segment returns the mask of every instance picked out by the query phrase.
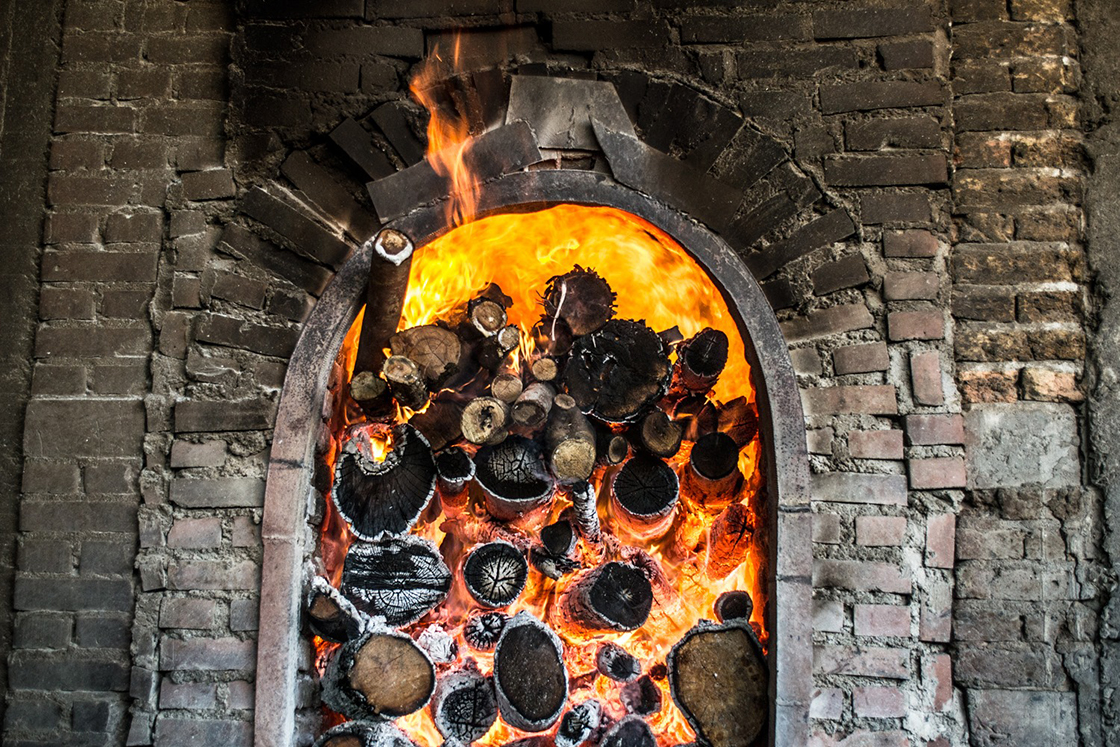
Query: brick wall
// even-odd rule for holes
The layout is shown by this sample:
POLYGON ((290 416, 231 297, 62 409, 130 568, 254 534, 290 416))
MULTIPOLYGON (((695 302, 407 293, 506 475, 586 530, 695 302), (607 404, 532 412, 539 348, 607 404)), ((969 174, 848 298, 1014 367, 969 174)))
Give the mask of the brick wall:
MULTIPOLYGON (((260 559, 260 511, 276 399, 302 322, 350 249, 378 224, 362 184, 420 160, 423 121, 404 90, 416 61, 464 27, 466 67, 477 71, 497 64, 524 74, 595 75, 614 82, 646 142, 704 170, 743 196, 727 234, 766 289, 790 347, 804 402, 813 481, 815 695, 811 710, 814 746, 1103 743, 1097 628, 1104 592, 1101 499, 1082 477, 1083 384, 1091 308, 1082 232, 1085 179, 1077 34, 1070 4, 1061 0, 961 0, 915 3, 774 0, 753 4, 664 0, 244 1, 236 15, 222 2, 70 0, 65 18, 49 176, 33 386, 25 428, 14 646, 5 733, 15 743, 250 744, 260 559)), ((316 696, 306 680, 297 699, 304 706, 316 696)))

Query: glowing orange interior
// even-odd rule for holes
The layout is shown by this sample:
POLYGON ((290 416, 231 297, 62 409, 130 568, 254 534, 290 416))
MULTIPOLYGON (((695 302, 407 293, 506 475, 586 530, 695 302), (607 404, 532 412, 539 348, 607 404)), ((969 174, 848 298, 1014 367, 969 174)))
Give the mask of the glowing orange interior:
MULTIPOLYGON (((731 344, 728 365, 709 397, 719 402, 754 396, 741 333, 720 292, 702 268, 667 234, 640 218, 615 209, 564 204, 537 212, 494 215, 465 224, 416 251, 400 330, 446 318, 493 281, 515 300, 508 319, 523 330, 523 346, 516 354, 524 362, 532 353, 528 331, 541 316, 540 295, 551 277, 565 273, 577 264, 599 272, 617 294, 617 318, 643 319, 656 332, 676 326, 686 338, 709 326, 725 331, 731 344)), ((669 557, 670 537, 643 546, 660 564, 673 589, 656 591, 654 610, 646 624, 636 631, 609 637, 643 660, 644 670, 664 661, 669 650, 699 619, 714 619, 713 604, 719 594, 732 588, 749 591, 756 604, 753 620, 765 646, 762 552, 754 546, 746 562, 723 580, 711 580, 706 576, 704 552, 682 560, 669 557)), ((485 673, 492 668, 491 656, 468 649, 461 637, 461 626, 475 605, 458 582, 445 602, 407 630, 416 633, 435 622, 459 639, 461 656, 473 656, 485 673)), ((320 553, 328 576, 337 586, 350 536, 328 498, 320 553)), ((649 721, 663 746, 691 742, 695 736, 669 695, 667 679, 660 679, 664 706, 649 721)), ((524 593, 506 612, 527 610, 544 620, 569 578, 553 581, 533 571, 524 593)), ((739 499, 761 516, 756 502, 761 485, 760 448, 757 438, 741 450, 739 464, 746 479, 739 499)), ((602 676, 586 679, 591 686, 572 692, 570 705, 595 696, 614 717, 624 715, 618 697, 619 685, 602 676)), ((571 680, 593 671, 595 652, 604 636, 588 643, 566 642, 565 656, 571 680)), ((436 747, 443 742, 426 709, 396 722, 420 745, 436 747)), ((362 419, 361 412, 340 396, 331 422, 335 454, 346 427, 362 419)), ((499 721, 478 744, 499 745, 525 735, 499 721)), ((348 334, 339 358, 350 376, 361 323, 360 315, 348 334)), ((420 524, 412 531, 439 544, 445 535, 441 517, 420 524)), ((555 520, 569 502, 559 496, 537 528, 555 520)), ((600 490, 599 514, 605 529, 612 529, 609 503, 600 490)), ((676 469, 686 464, 690 445, 686 442, 680 453, 668 461, 676 469)), ((609 478, 609 468, 599 468, 591 478, 597 487, 609 478)), ((317 639, 321 663, 334 645, 317 639)), ((701 533, 706 532, 711 516, 695 516, 701 533)), ((459 569, 461 556, 444 558, 454 573, 459 569)))

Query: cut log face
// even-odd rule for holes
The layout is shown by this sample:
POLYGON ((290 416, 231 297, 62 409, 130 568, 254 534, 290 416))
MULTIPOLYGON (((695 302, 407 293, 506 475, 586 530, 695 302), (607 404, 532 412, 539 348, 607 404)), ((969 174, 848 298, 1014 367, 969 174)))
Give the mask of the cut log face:
POLYGON ((508 404, 513 404, 521 395, 524 389, 523 383, 521 378, 515 374, 507 372, 503 372, 496 375, 491 383, 491 392, 494 398, 502 401, 508 404))
POLYGON ((390 338, 389 345, 394 356, 403 356, 415 362, 420 369, 428 388, 433 391, 437 390, 453 375, 459 370, 462 344, 458 336, 449 330, 436 325, 423 325, 398 332, 390 338))
POLYGON ((363 435, 355 435, 343 445, 336 468, 331 497, 340 514, 349 524, 354 534, 363 540, 375 540, 388 535, 401 534, 412 528, 434 495, 436 476, 435 460, 427 440, 412 425, 402 424, 393 429, 393 446, 381 463, 371 459, 364 450, 363 435))
POLYGON ((478 397, 466 405, 462 412, 460 426, 463 438, 472 443, 480 445, 500 443, 506 436, 510 422, 510 413, 508 405, 499 399, 488 397, 478 397))
POLYGON ((738 494, 744 480, 738 469, 738 448, 731 437, 721 432, 715 432, 702 437, 694 444, 688 465, 682 469, 681 491, 689 501, 709 515, 716 514, 740 498, 738 494))
POLYGON ((655 457, 640 454, 627 461, 614 477, 611 486, 611 501, 612 517, 631 534, 646 539, 654 539, 664 534, 671 525, 679 494, 679 487, 677 475, 664 461, 655 457))
POLYGON ((568 556, 575 549, 577 537, 570 522, 563 518, 542 528, 540 534, 542 543, 549 553, 558 557, 568 556))
POLYGON ((495 649, 494 658, 494 678, 500 712, 503 720, 515 728, 531 732, 541 732, 550 727, 560 716, 568 695, 568 675, 563 659, 563 647, 557 635, 546 625, 528 613, 522 611, 508 622, 495 649))
POLYGON ((479 344, 476 350, 476 357, 479 365, 491 371, 496 371, 504 364, 510 352, 518 347, 520 340, 520 333, 518 327, 510 325, 503 328, 494 335, 486 338, 479 344))
POLYGON ((580 574, 563 593, 554 609, 553 619, 558 628, 567 636, 578 639, 599 633, 635 630, 645 624, 651 610, 653 598, 650 581, 642 571, 627 563, 609 562, 580 574))
POLYGON ((497 719, 498 713, 492 678, 483 676, 470 661, 468 666, 449 673, 440 679, 430 707, 432 718, 441 735, 453 743, 468 745, 486 734, 497 719))
POLYGON ((312 578, 308 595, 308 621, 313 633, 328 641, 342 643, 357 637, 365 628, 368 618, 361 612, 323 577, 316 576, 312 578))
POLYGON ((670 419, 662 409, 654 408, 641 421, 638 431, 638 440, 645 449, 655 456, 662 458, 668 458, 676 454, 680 450, 683 434, 683 429, 681 425, 670 419))
POLYGON ((547 357, 543 357, 533 360, 529 367, 533 378, 540 382, 548 383, 553 381, 557 378, 559 371, 558 365, 554 359, 547 357))
POLYGON ((596 434, 590 423, 576 405, 575 400, 567 394, 561 394, 555 397, 545 436, 545 442, 551 470, 559 482, 566 484, 588 480, 594 468, 596 461, 596 434))
POLYGON ((350 383, 350 394, 366 416, 374 420, 379 420, 390 417, 394 414, 393 401, 385 381, 372 371, 360 371, 354 375, 350 383))
POLYGON ((573 346, 571 357, 565 368, 564 383, 569 393, 585 413, 610 423, 625 423, 635 420, 645 407, 665 393, 671 366, 664 344, 654 332, 640 322, 614 319, 608 322, 598 332, 579 338, 573 346))
POLYGON ((402 406, 417 411, 421 409, 429 402, 429 392, 421 369, 415 362, 403 356, 393 355, 386 360, 382 368, 382 373, 394 398, 402 406))
POLYGON ((656 747, 657 743, 655 736, 647 723, 638 716, 627 716, 619 721, 607 731, 600 743, 601 747, 656 747))
POLYGON ((740 449, 744 446, 753 441, 758 432, 758 418, 755 407, 744 397, 740 397, 721 405, 717 409, 718 430, 728 435, 740 449))
POLYGON ((418 747, 407 736, 396 727, 386 722, 366 721, 351 721, 330 729, 322 734, 314 744, 314 747, 418 747))
POLYGON ((509 436, 499 445, 482 447, 475 456, 476 479, 483 491, 488 512, 495 518, 508 521, 519 518, 550 503, 553 491, 553 482, 545 465, 541 448, 535 441, 519 436, 509 436))
POLYGON ((742 619, 719 625, 703 620, 689 631, 672 649, 667 660, 668 673, 672 697, 702 742, 715 747, 749 747, 758 736, 766 722, 769 710, 768 694, 769 674, 762 651, 752 630, 742 619))
POLYGON ((524 589, 528 574, 528 565, 523 553, 510 543, 499 541, 476 546, 468 555, 463 565, 463 576, 466 587, 472 598, 485 607, 494 608, 506 607, 514 602, 524 589))
POLYGON ((733 590, 722 593, 714 603, 714 611, 719 621, 724 622, 741 619, 749 620, 753 612, 753 602, 748 592, 740 590, 733 590))
POLYGON ((425 652, 407 635, 384 629, 366 631, 359 639, 341 645, 328 665, 323 681, 323 701, 333 709, 350 719, 394 719, 416 711, 427 704, 435 688, 435 667, 425 652))
POLYGON ((512 418, 516 424, 533 430, 543 425, 553 405, 553 401, 556 396, 556 391, 549 383, 535 382, 524 389, 512 406, 512 418))
POLYGON ((472 458, 462 449, 455 446, 438 453, 435 457, 435 461, 438 477, 438 482, 441 493, 448 494, 457 494, 464 490, 468 482, 474 478, 476 469, 472 458))
POLYGON ((671 390, 683 394, 703 395, 708 392, 716 382, 728 361, 729 340, 724 332, 711 328, 705 328, 695 336, 680 344, 677 350, 678 358, 674 371, 671 390))
POLYGON ((410 535, 370 543, 356 542, 350 547, 344 563, 342 579, 342 593, 361 610, 372 616, 379 615, 391 626, 401 626, 416 621, 446 598, 451 586, 451 573, 435 545, 430 541, 410 535))
POLYGON ((464 638, 470 648, 480 651, 492 651, 496 645, 510 617, 503 612, 493 611, 470 614, 464 626, 464 638))
POLYGON ((596 661, 597 670, 603 675, 614 681, 625 683, 635 681, 641 673, 641 665, 638 659, 627 651, 621 646, 612 642, 606 642, 601 644, 597 652, 596 661))
POLYGON ((578 747, 588 740, 599 726, 602 715, 602 705, 598 700, 590 699, 570 709, 564 716, 555 736, 555 747, 578 747))
POLYGON ((615 294, 603 278, 595 272, 576 265, 570 272, 550 279, 544 293, 543 302, 545 315, 564 319, 575 336, 586 335, 600 328, 615 315, 615 294))

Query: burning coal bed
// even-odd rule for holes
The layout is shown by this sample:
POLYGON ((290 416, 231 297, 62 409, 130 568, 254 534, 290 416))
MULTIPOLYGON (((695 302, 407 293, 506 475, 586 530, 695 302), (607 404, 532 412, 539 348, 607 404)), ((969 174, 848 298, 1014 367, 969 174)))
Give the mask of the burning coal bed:
POLYGON ((615 294, 598 273, 577 266, 541 288, 542 317, 526 334, 507 321, 512 300, 492 283, 449 318, 391 334, 379 372, 357 372, 350 382, 349 416, 335 458, 331 508, 345 522, 342 570, 314 577, 308 596, 308 620, 319 650, 323 703, 343 720, 318 737, 319 747, 504 744, 532 747, 654 747, 692 741, 713 747, 747 747, 761 742, 768 711, 768 673, 749 591, 726 587, 734 571, 751 562, 756 505, 764 499, 757 474, 743 475, 740 452, 757 438, 757 410, 745 397, 718 403, 710 393, 728 360, 728 337, 709 327, 685 340, 676 328, 656 333, 642 321, 615 318, 615 294))

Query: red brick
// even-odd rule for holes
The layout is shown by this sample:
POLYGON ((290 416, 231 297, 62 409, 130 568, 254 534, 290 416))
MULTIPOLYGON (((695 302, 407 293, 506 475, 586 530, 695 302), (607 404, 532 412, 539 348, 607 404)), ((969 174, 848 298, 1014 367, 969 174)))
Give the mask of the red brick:
POLYGON ((900 311, 890 312, 887 317, 889 336, 892 341, 915 340, 936 340, 944 338, 944 314, 940 309, 925 311, 900 311))
POLYGON ((255 666, 255 641, 230 638, 219 638, 215 639, 197 638, 182 640, 164 638, 161 644, 160 663, 160 671, 252 670, 255 666))
POLYGON ((884 299, 889 301, 898 300, 936 300, 939 289, 939 277, 936 273, 928 272, 889 272, 884 275, 883 287, 884 299))
POLYGON ((953 593, 948 583, 935 581, 927 584, 926 594, 921 603, 919 625, 919 639, 928 642, 946 642, 950 640, 952 628, 952 611, 953 593))
POLYGON ((856 636, 910 637, 911 618, 910 608, 906 606, 871 604, 857 604, 854 608, 854 632, 856 636))
POLYGON ((844 332, 870 328, 875 321, 865 305, 859 303, 842 305, 813 311, 807 316, 781 322, 780 326, 787 341, 794 342, 829 336, 844 332))
POLYGON ((905 517, 887 516, 857 516, 855 523, 857 544, 864 546, 900 546, 904 543, 907 529, 907 521, 905 517))
POLYGON ((935 568, 953 568, 955 561, 954 555, 955 541, 956 517, 952 514, 936 514, 928 517, 927 522, 926 545, 926 565, 935 568))
POLYGON ((900 689, 892 687, 865 687, 861 688, 853 688, 852 694, 853 700, 853 709, 856 716, 863 718, 900 718, 906 714, 906 696, 900 689))
POLYGON ((836 688, 819 688, 814 690, 810 706, 810 718, 821 720, 839 720, 842 716, 845 698, 843 690, 836 688))
POLYGON ((909 460, 910 487, 916 490, 929 489, 964 488, 967 483, 964 459, 959 457, 935 457, 923 459, 913 459, 909 460))
POLYGON ((887 415, 895 415, 898 411, 896 392, 894 385, 866 385, 862 386, 840 386, 816 388, 801 391, 806 416, 852 413, 887 415))
POLYGON ((931 414, 929 415, 908 415, 905 420, 906 435, 911 445, 965 444, 964 421, 963 416, 956 414, 931 414))
POLYGON ((836 375, 885 371, 889 366, 890 361, 886 345, 881 342, 876 342, 838 348, 833 353, 833 364, 836 375))
POLYGON ((923 660, 922 673, 930 684, 933 695, 933 706, 934 712, 946 712, 952 704, 953 694, 952 671, 952 660, 949 654, 935 654, 923 660))
POLYGON ((903 459, 903 432, 898 430, 874 430, 872 431, 850 431, 848 435, 849 454, 854 458, 861 459, 876 459, 899 460, 903 459))

